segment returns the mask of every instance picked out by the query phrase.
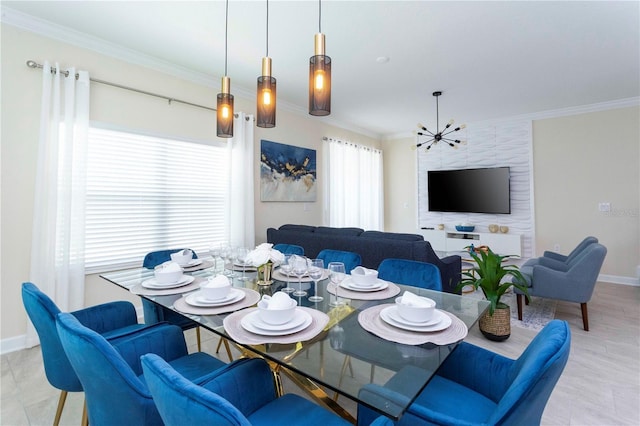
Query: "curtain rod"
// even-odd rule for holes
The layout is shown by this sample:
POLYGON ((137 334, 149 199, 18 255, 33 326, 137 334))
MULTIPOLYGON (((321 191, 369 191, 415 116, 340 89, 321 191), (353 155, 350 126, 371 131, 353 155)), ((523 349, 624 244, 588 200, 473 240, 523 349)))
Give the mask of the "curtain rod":
MULTIPOLYGON (((197 104, 166 96, 130 87, 106 81, 98 79, 90 78, 91 82, 102 84, 125 90, 127 90, 142 94, 167 100, 169 104, 175 102, 212 111, 216 111, 218 109, 197 104)), ((27 60, 26 65, 31 68, 37 68, 42 69, 44 65, 39 64, 32 60, 27 60)), ((58 71, 66 77, 69 77, 69 71, 58 71)), ((58 72, 57 68, 51 68, 52 73, 58 72)), ((78 73, 74 78, 78 79, 78 73)), ((237 113, 233 115, 237 118, 237 113)))

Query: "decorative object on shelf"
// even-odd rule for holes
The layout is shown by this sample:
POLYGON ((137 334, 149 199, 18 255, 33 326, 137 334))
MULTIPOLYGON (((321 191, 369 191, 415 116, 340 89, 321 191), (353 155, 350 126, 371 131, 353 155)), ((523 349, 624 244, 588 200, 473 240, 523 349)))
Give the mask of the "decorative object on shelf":
POLYGON ((475 228, 476 227, 472 225, 467 223, 463 223, 463 224, 456 225, 455 228, 458 232, 473 232, 475 228))
POLYGON ((225 13, 225 68, 224 77, 222 77, 222 84, 221 93, 218 93, 217 98, 217 136, 223 138, 229 138, 233 137, 234 102, 234 98, 230 91, 230 79, 227 74, 227 44, 228 22, 228 0, 226 0, 225 13))
POLYGON ((312 202, 316 201, 317 190, 316 177, 316 150, 273 142, 266 140, 261 140, 260 165, 260 201, 285 201, 312 202))
POLYGON ((479 327, 483 335, 488 339, 494 341, 504 341, 510 336, 510 306, 499 300, 512 285, 525 294, 529 298, 527 286, 510 281, 502 282, 504 278, 510 276, 516 278, 518 282, 525 282, 524 278, 517 265, 507 265, 502 262, 510 257, 497 255, 488 246, 485 250, 468 250, 476 265, 472 269, 463 271, 462 279, 457 288, 459 290, 466 286, 472 286, 476 290, 480 287, 486 299, 490 302, 489 310, 480 318, 479 327))
POLYGON ((273 244, 268 243, 264 243, 257 246, 254 250, 247 254, 246 261, 247 263, 257 267, 257 285, 269 285, 274 282, 271 280, 274 264, 281 264, 284 260, 284 255, 279 251, 273 248, 273 244))
POLYGON ((448 138, 447 136, 452 133, 456 132, 466 127, 465 123, 455 128, 451 128, 454 122, 453 118, 447 123, 442 131, 440 131, 439 124, 439 112, 438 97, 442 95, 442 91, 437 91, 432 93, 436 98, 436 112, 437 116, 436 121, 436 132, 433 133, 420 123, 417 124, 419 129, 416 133, 418 137, 418 143, 412 148, 415 149, 422 147, 420 146, 426 145, 426 151, 441 141, 449 145, 449 146, 457 149, 458 145, 461 144, 465 145, 466 141, 464 140, 448 138), (426 141, 420 142, 420 136, 424 136, 428 138, 426 141))
POLYGON ((276 79, 271 76, 271 69, 272 61, 269 55, 269 2, 266 0, 266 55, 262 59, 262 74, 257 80, 257 111, 256 126, 263 128, 273 128, 276 124, 276 79))
POLYGON ((438 224, 437 228, 440 230, 444 230, 445 229, 445 225, 443 224, 438 224))
POLYGON ((505 233, 505 234, 509 232, 509 227, 507 226, 500 226, 500 228, 499 228, 501 233, 505 233))
POLYGON ((499 226, 496 224, 492 224, 488 225, 488 228, 491 233, 497 233, 499 229, 499 226))
POLYGON ((314 39, 314 56, 310 57, 309 80, 309 114, 316 116, 325 116, 330 114, 331 110, 331 58, 325 55, 325 36, 321 30, 321 0, 319 0, 319 30, 314 39))

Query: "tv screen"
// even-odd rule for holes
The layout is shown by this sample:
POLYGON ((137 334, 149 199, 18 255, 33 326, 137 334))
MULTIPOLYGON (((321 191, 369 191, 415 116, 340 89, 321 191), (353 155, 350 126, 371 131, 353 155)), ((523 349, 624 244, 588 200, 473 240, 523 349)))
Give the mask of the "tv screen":
POLYGON ((428 171, 428 210, 434 212, 484 213, 499 214, 510 214, 510 167, 497 167, 495 168, 485 168, 450 170, 438 170, 428 171))

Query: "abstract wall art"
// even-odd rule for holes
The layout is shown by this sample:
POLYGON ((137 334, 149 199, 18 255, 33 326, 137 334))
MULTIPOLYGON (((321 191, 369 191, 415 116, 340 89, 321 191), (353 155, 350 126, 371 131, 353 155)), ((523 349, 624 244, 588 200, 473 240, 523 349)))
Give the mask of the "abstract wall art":
POLYGON ((316 157, 316 150, 278 143, 266 140, 261 140, 260 178, 261 182, 261 201, 282 201, 311 202, 316 201, 317 190, 316 157))

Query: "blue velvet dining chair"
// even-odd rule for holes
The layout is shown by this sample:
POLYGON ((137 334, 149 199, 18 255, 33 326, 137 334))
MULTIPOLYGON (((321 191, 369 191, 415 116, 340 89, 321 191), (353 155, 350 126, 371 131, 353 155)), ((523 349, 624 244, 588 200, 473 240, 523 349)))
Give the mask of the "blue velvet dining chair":
POLYGON ((211 424, 216 426, 239 425, 316 425, 329 426, 336 425, 345 426, 351 424, 336 415, 297 395, 287 394, 278 398, 272 373, 266 361, 262 359, 242 359, 229 364, 198 385, 193 383, 174 370, 171 366, 158 356, 150 354, 142 357, 144 375, 164 423, 168 426, 197 425, 211 424))
POLYGON ((342 251, 329 249, 325 249, 320 251, 316 258, 323 260, 325 265, 327 265, 331 262, 342 262, 345 266, 345 271, 348 275, 354 268, 361 265, 362 260, 360 255, 356 253, 347 251, 342 251))
POLYGON ((442 291, 442 285, 440 272, 437 266, 428 263, 417 261, 402 259, 384 259, 378 267, 378 278, 384 280, 396 283, 433 290, 442 291))
POLYGON ((290 244, 277 244, 273 246, 273 249, 277 250, 283 254, 290 254, 295 255, 304 256, 304 248, 298 245, 290 244))
MULTIPOLYGON (((565 321, 553 320, 546 325, 531 342, 518 359, 513 360, 479 347, 463 342, 452 352, 431 380, 396 424, 400 426, 425 424, 452 425, 539 425, 546 404, 568 360, 570 349, 571 335, 569 327, 565 321)), ((408 401, 402 394, 402 390, 416 375, 412 373, 412 367, 400 371, 383 386, 367 385, 360 390, 363 400, 378 400, 390 404, 396 402, 405 405, 408 401)), ((361 404, 358 408, 358 425, 364 425, 379 415, 361 404)))
POLYGON ((143 375, 140 357, 148 353, 153 353, 165 359, 174 368, 190 380, 198 380, 225 366, 225 363, 203 352, 188 354, 183 332, 178 326, 162 323, 108 341, 103 337, 80 323, 74 316, 66 313, 59 313, 56 318, 56 325, 64 350, 84 389, 89 420, 91 425, 159 425, 163 424, 143 375))
MULTIPOLYGON (((201 336, 199 324, 169 309, 154 303, 142 297, 142 303, 144 314, 145 323, 152 324, 165 321, 178 326, 185 330, 195 328, 196 332, 196 339, 198 351, 201 351, 201 336)), ((143 267, 149 269, 153 269, 157 266, 172 259, 171 254, 185 249, 168 249, 150 252, 146 255, 143 261, 143 267)), ((192 258, 197 259, 198 257, 195 251, 192 250, 192 258)), ((229 353, 229 357, 231 352, 227 349, 229 353)))
MULTIPOLYGON (((53 424, 58 426, 68 392, 82 392, 83 388, 65 353, 56 328, 56 315, 61 312, 57 305, 33 283, 27 282, 22 284, 22 298, 25 309, 39 337, 46 378, 50 384, 61 392, 53 424)), ((124 335, 145 328, 145 324, 138 324, 135 308, 130 302, 122 301, 115 301, 71 312, 82 324, 109 339, 124 335)), ((86 424, 86 408, 83 412, 82 424, 86 424)))

